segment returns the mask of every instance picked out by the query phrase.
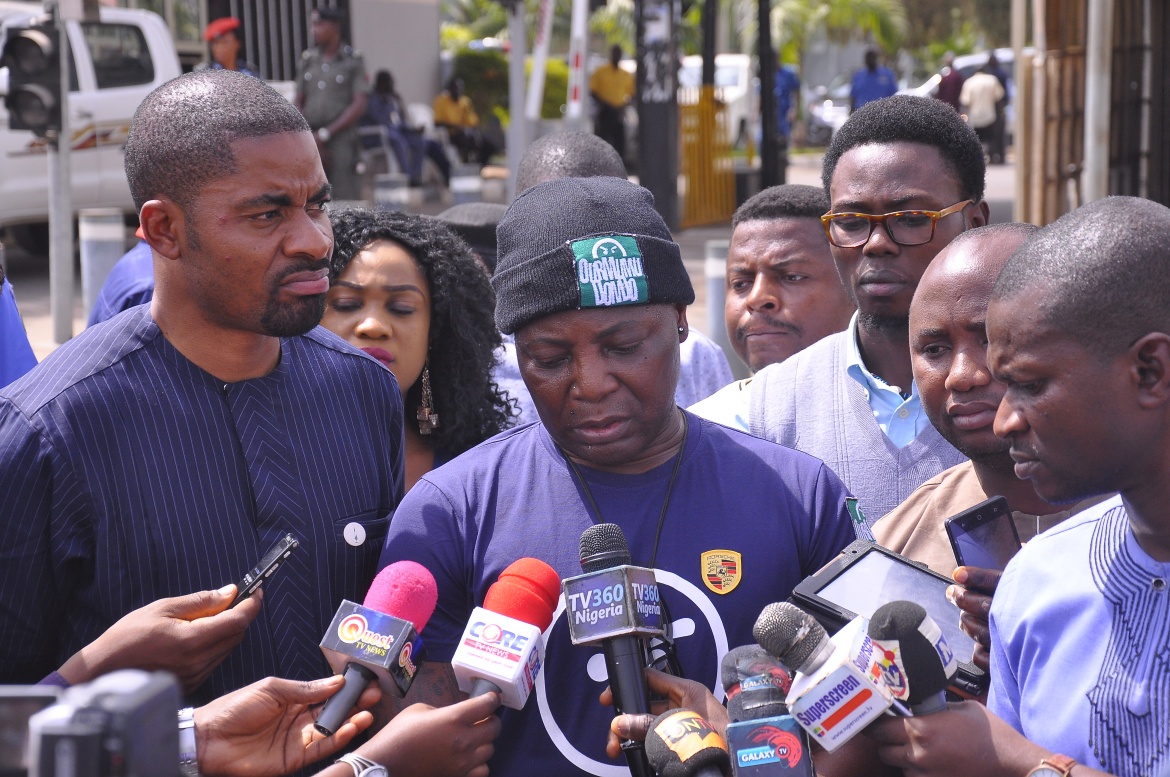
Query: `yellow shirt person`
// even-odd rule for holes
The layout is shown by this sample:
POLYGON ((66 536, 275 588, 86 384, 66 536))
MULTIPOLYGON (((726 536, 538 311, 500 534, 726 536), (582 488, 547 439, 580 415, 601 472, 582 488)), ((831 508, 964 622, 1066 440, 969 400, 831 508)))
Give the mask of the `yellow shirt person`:
POLYGON ((471 101, 465 94, 455 98, 445 89, 434 98, 432 106, 435 124, 464 128, 478 127, 479 119, 471 101))
POLYGON ((620 108, 629 103, 635 92, 635 77, 610 61, 596 68, 590 78, 589 87, 591 93, 599 100, 615 108, 620 108))

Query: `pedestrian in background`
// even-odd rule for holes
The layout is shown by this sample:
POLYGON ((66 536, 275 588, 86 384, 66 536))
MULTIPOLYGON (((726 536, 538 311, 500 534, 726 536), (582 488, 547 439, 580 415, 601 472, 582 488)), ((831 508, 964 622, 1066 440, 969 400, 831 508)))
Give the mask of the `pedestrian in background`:
POLYGON ((446 128, 450 142, 458 149, 462 159, 466 164, 474 161, 482 166, 487 164, 498 148, 480 130, 480 119, 471 100, 463 91, 464 85, 461 79, 452 77, 446 84, 444 90, 435 97, 432 105, 435 126, 446 128))
POLYGON ((356 171, 357 151, 357 137, 356 124, 365 112, 370 88, 362 55, 351 47, 342 43, 341 28, 344 13, 336 9, 322 7, 313 10, 311 16, 311 31, 314 47, 303 52, 298 69, 295 104, 308 121, 316 140, 326 174, 333 188, 333 197, 337 200, 356 200, 361 198, 360 178, 356 171))
POLYGON ((599 67, 591 74, 589 88, 596 105, 597 111, 594 127, 595 134, 608 142, 625 161, 626 157, 625 127, 625 109, 634 96, 635 88, 634 76, 621 68, 620 63, 623 53, 620 46, 615 45, 611 48, 609 61, 599 67))
POLYGON ((792 125, 796 112, 796 107, 799 102, 800 80, 795 70, 790 65, 780 65, 777 69, 772 90, 775 96, 777 157, 779 168, 778 180, 781 184, 786 183, 786 172, 792 125))
POLYGON ((878 54, 876 50, 868 49, 864 56, 865 67, 856 71, 852 77, 851 90, 851 112, 857 110, 867 103, 897 94, 897 78, 891 69, 878 65, 878 54))
POLYGON ((260 77, 259 67, 241 57, 242 43, 239 35, 240 21, 237 17, 228 16, 213 20, 207 26, 204 32, 204 39, 209 43, 210 59, 197 64, 194 70, 223 69, 233 70, 256 77, 260 77))
POLYGON ((951 105, 956 111, 961 111, 960 96, 965 78, 954 65, 955 54, 949 50, 944 57, 944 69, 934 98, 951 105))

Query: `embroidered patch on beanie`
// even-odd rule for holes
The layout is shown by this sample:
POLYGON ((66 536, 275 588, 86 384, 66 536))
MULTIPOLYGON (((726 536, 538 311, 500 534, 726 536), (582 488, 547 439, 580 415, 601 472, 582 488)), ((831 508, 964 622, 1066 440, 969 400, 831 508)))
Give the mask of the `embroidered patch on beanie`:
POLYGON ((614 234, 581 239, 569 242, 574 258, 580 307, 584 308, 636 304, 646 304, 649 300, 649 288, 640 250, 635 236, 614 234))

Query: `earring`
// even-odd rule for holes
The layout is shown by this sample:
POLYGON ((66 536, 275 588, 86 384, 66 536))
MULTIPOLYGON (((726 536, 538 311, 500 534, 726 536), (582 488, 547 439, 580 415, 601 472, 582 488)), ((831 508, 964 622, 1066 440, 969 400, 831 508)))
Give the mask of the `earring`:
POLYGON ((416 413, 416 418, 419 424, 419 431, 421 435, 430 435, 432 431, 440 426, 439 416, 435 410, 429 374, 429 365, 424 365, 421 377, 422 385, 420 405, 416 413))
POLYGON ((685 328, 680 326, 679 328, 678 326, 678 332, 679 334, 683 334, 685 332, 685 328))

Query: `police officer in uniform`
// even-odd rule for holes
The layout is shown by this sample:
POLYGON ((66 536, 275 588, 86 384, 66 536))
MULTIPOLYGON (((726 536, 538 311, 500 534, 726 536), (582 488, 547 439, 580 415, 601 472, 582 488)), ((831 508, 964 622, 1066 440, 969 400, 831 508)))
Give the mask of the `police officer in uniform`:
POLYGON ((342 11, 323 7, 312 10, 311 31, 315 46, 302 54, 298 71, 296 105, 308 121, 316 139, 326 173, 333 188, 333 198, 339 200, 355 200, 360 198, 360 179, 355 169, 357 158, 357 121, 365 112, 370 87, 362 55, 347 45, 342 44, 341 35, 342 11))

